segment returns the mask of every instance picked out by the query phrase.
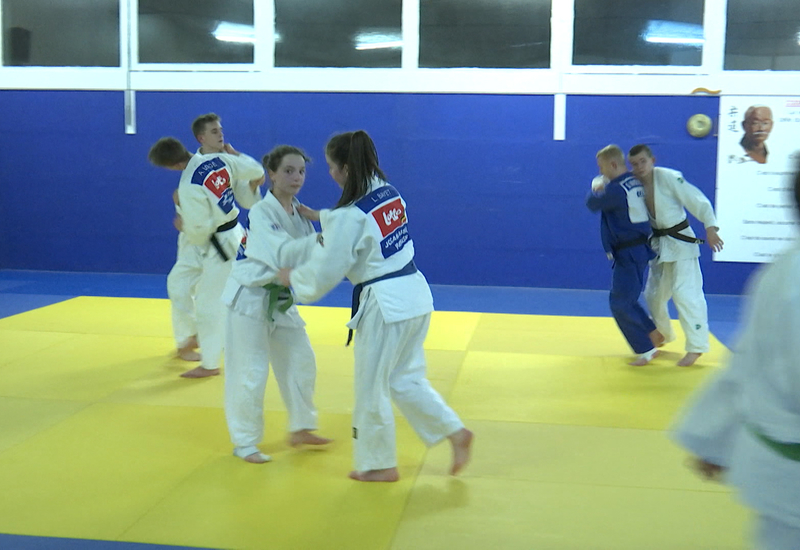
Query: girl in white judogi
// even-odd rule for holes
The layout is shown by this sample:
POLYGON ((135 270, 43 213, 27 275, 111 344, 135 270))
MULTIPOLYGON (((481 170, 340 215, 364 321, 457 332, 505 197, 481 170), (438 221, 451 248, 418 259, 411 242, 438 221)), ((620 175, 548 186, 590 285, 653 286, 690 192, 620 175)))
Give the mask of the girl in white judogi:
POLYGON ((305 179, 306 156, 300 149, 286 145, 277 147, 265 157, 263 162, 271 182, 270 192, 249 211, 249 230, 242 243, 222 297, 227 307, 225 362, 225 412, 235 455, 251 463, 265 463, 271 458, 258 450, 257 445, 262 441, 264 429, 263 401, 270 363, 288 412, 290 445, 323 445, 332 441, 312 433, 317 427, 317 414, 313 401, 316 373, 315 357, 302 320, 287 288, 274 284, 279 265, 295 265, 307 257, 312 247, 317 246, 317 235, 311 223, 298 213, 299 202, 295 197, 302 187, 305 179))
POLYGON ((453 449, 452 475, 468 463, 473 435, 427 381, 423 345, 433 308, 430 290, 425 279, 413 263, 414 245, 409 235, 404 201, 395 188, 389 185, 379 166, 374 144, 364 131, 336 135, 326 145, 326 157, 332 178, 344 189, 335 209, 319 211, 324 239, 323 246, 314 249, 308 262, 295 268, 281 270, 281 283, 291 284, 297 297, 304 302, 319 300, 346 276, 362 294, 354 293, 354 314, 347 326, 355 330, 355 404, 353 416, 354 459, 355 469, 349 476, 358 481, 394 481, 399 480, 392 399, 422 440, 430 446, 448 437, 453 449))

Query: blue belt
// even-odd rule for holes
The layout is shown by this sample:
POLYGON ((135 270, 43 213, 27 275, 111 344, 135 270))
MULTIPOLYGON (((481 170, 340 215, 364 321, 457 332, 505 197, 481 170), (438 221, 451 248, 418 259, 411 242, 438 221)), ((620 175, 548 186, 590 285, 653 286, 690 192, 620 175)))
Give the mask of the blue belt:
MULTIPOLYGON (((412 260, 401 269, 363 282, 355 285, 353 289, 351 308, 351 319, 355 316, 358 310, 360 302, 360 296, 364 287, 377 282, 394 278, 410 275, 417 272, 418 270, 413 260, 412 260)), ((349 329, 346 347, 351 343, 353 336, 353 330, 349 329)))

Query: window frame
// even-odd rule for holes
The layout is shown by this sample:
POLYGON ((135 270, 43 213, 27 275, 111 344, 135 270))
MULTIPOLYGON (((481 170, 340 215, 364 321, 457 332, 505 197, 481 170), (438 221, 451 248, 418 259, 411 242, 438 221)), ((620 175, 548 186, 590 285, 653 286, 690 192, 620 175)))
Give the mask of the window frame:
MULTIPOLYGON (((120 67, 0 67, 0 89, 53 89, 173 91, 271 91, 340 92, 610 95, 654 95, 675 96, 705 93, 700 88, 729 95, 796 95, 796 83, 800 71, 724 71, 724 61, 727 0, 704 0, 704 44, 701 65, 696 67, 573 65, 574 4, 570 1, 551 0, 550 69, 428 68, 418 67, 419 48, 420 0, 404 0, 402 6, 402 30, 404 42, 400 68, 356 68, 274 67, 275 43, 267 38, 275 35, 274 3, 254 0, 254 23, 256 39, 253 64, 155 64, 138 62, 138 0, 120 0, 120 67)), ((3 38, 0 42, 0 60, 5 43, 3 38)), ((0 0, 0 21, 2 17, 2 4, 0 0)))

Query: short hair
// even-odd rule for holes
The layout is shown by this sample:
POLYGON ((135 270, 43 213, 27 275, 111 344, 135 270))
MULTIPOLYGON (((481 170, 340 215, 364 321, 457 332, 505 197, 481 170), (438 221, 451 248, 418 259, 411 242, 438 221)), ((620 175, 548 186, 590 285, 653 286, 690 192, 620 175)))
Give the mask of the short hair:
POLYGON ((278 145, 272 149, 269 153, 265 154, 262 159, 262 164, 265 170, 268 170, 273 172, 277 171, 284 157, 288 155, 293 154, 301 156, 306 163, 310 163, 311 159, 303 150, 297 147, 288 145, 278 145))
POLYGON ((616 160, 620 161, 624 163, 625 161, 624 153, 620 147, 614 144, 610 144, 597 152, 596 157, 599 159, 606 161, 616 160))
POLYGON ((181 142, 173 137, 161 137, 151 148, 148 154, 148 160, 154 165, 160 167, 169 168, 190 159, 191 155, 181 142))
POLYGON ((647 145, 643 144, 639 144, 632 146, 628 153, 629 157, 635 156, 644 153, 649 157, 652 158, 653 156, 652 150, 647 145))
POLYGON ((745 122, 752 117, 756 109, 766 109, 770 111, 770 116, 772 116, 772 111, 770 107, 766 105, 752 105, 745 111, 744 120, 745 122))
POLYGON ((214 122, 220 122, 221 118, 217 114, 213 113, 207 113, 196 118, 192 124, 191 128, 194 136, 196 137, 205 131, 207 125, 214 122))

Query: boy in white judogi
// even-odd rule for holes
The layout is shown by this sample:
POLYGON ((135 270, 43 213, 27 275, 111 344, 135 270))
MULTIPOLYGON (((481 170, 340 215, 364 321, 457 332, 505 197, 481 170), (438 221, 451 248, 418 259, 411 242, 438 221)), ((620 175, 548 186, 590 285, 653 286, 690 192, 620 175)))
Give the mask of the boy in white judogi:
POLYGON ((219 363, 224 345, 223 322, 225 309, 221 302, 220 297, 243 232, 237 220, 239 211, 234 198, 248 209, 260 199, 259 186, 264 180, 264 171, 260 163, 248 156, 238 153, 229 144, 225 145, 226 153, 209 155, 190 154, 176 138, 162 138, 151 148, 148 157, 154 165, 182 172, 178 192, 182 213, 181 230, 185 233, 189 243, 201 247, 203 252, 202 274, 198 283, 196 297, 198 336, 202 345, 201 365, 180 375, 189 378, 200 378, 219 374, 219 363))
POLYGON ((645 189, 645 197, 654 235, 650 243, 658 256, 651 261, 644 293, 648 308, 658 330, 664 337, 663 344, 676 338, 669 316, 668 301, 673 298, 686 339, 686 355, 678 362, 678 366, 691 366, 709 347, 709 336, 707 306, 703 291, 703 280, 698 258, 700 254, 698 245, 704 241, 697 238, 687 219, 686 209, 705 225, 707 244, 715 251, 722 250, 723 242, 717 234, 718 229, 713 207, 710 202, 699 189, 685 180, 679 171, 654 166, 655 158, 647 145, 637 145, 630 149, 628 157, 633 173, 642 183, 645 189))

